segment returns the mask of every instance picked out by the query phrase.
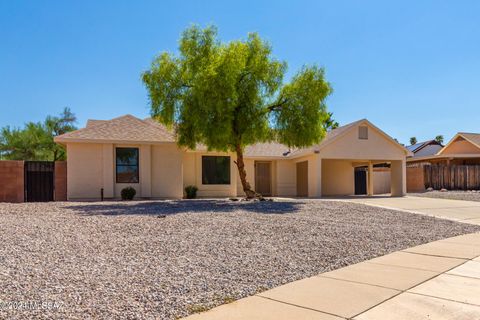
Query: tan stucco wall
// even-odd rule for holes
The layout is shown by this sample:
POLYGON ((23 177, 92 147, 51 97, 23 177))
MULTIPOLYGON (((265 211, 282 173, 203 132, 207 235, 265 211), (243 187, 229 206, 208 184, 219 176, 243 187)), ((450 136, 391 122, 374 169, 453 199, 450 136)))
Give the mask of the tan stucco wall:
POLYGON ((68 160, 67 171, 67 191, 69 200, 76 199, 96 199, 100 198, 100 191, 103 186, 103 148, 102 144, 81 144, 73 143, 67 145, 68 160))
POLYGON ((354 168, 351 161, 347 160, 338 160, 322 159, 322 195, 325 196, 351 195, 354 194, 354 168))
POLYGON ((292 196, 296 196, 296 165, 294 161, 290 160, 277 160, 276 163, 276 170, 275 174, 276 178, 276 192, 277 196, 282 196, 287 197, 292 196))
POLYGON ((68 199, 100 199, 100 190, 104 188, 104 198, 120 198, 121 190, 128 186, 135 188, 137 198, 179 198, 183 197, 182 186, 182 152, 174 144, 156 145, 114 144, 69 143, 67 147, 68 156, 67 177, 67 189, 68 199), (139 183, 116 183, 115 164, 115 151, 116 147, 134 147, 139 149, 139 183))
POLYGON ((153 198, 183 198, 183 168, 182 161, 184 154, 178 147, 172 144, 173 145, 162 145, 158 146, 156 145, 152 146, 152 157, 151 166, 152 170, 151 179, 151 190, 153 198))
POLYGON ((442 154, 441 152, 442 155, 451 154, 479 154, 480 156, 480 149, 466 140, 461 139, 457 138, 457 139, 450 144, 450 145, 443 149, 442 154))
POLYGON ((386 168, 385 169, 381 168, 375 169, 374 167, 373 176, 373 190, 374 194, 387 194, 391 192, 391 174, 390 169, 386 168))
POLYGON ((197 197, 231 197, 237 195, 237 178, 238 174, 236 172, 237 168, 234 162, 235 158, 234 154, 210 152, 187 152, 183 157, 184 162, 183 165, 183 186, 194 185, 198 188, 197 197), (202 185, 202 155, 206 155, 213 156, 211 155, 230 156, 230 184, 226 185, 202 185))
POLYGON ((338 139, 334 142, 326 146, 320 150, 320 155, 322 158, 335 159, 354 159, 377 160, 396 160, 405 159, 406 154, 403 150, 388 140, 375 129, 369 126, 368 135, 368 139, 364 140, 358 138, 358 128, 354 128, 338 139))

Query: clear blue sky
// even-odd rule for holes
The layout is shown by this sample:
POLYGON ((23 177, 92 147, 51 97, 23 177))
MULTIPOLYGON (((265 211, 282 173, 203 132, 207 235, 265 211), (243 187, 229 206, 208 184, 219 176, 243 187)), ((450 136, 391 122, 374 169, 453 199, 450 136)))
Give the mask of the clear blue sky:
POLYGON ((227 40, 245 37, 248 32, 255 31, 273 44, 275 57, 288 61, 290 76, 304 64, 315 63, 325 67, 334 91, 328 101, 329 108, 342 125, 361 118, 367 118, 394 137, 405 143, 412 135, 423 141, 442 133, 447 140, 457 131, 480 132, 480 1, 403 0, 394 1, 242 1, 154 1, 0 1, 0 125, 20 126, 27 121, 40 121, 48 114, 56 114, 68 105, 78 116, 79 126, 83 126, 88 118, 107 119, 128 113, 141 117, 147 116, 149 111, 146 91, 140 80, 140 73, 147 69, 154 56, 164 50, 175 51, 180 33, 192 23, 217 25, 221 38, 227 40))

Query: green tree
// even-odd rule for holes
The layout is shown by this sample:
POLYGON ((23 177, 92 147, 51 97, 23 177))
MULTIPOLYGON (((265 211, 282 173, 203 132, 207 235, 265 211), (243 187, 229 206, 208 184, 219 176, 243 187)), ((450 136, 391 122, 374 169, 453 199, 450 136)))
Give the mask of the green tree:
POLYGON ((441 144, 443 144, 444 139, 443 135, 438 135, 435 137, 435 141, 441 144))
POLYGON ((7 126, 1 129, 0 136, 0 151, 4 159, 13 160, 46 160, 50 161, 65 160, 66 156, 64 148, 53 141, 55 136, 77 129, 74 125, 76 118, 69 108, 65 108, 59 116, 48 116, 44 123, 36 122, 30 122, 26 123, 24 128, 11 128, 7 126))
POLYGON ((164 52, 155 58, 149 70, 142 74, 142 79, 149 93, 152 117, 166 125, 175 127, 178 144, 193 149, 200 143, 206 145, 209 150, 236 152, 236 163, 244 192, 248 198, 259 196, 251 187, 247 180, 243 156, 245 146, 264 141, 276 140, 291 147, 305 147, 317 143, 324 137, 326 132, 325 123, 328 118, 324 99, 331 93, 331 88, 324 76, 324 70, 316 66, 305 66, 287 83, 282 82, 288 65, 272 57, 272 47, 255 33, 249 34, 247 39, 225 43, 218 40, 216 28, 211 26, 204 29, 194 26, 185 30, 180 40, 179 56, 164 52))
POLYGON ((327 112, 327 116, 324 122, 324 127, 326 131, 329 131, 335 129, 339 127, 339 123, 333 119, 333 113, 331 112, 327 112))
POLYGON ((417 142, 417 138, 415 137, 411 137, 410 140, 410 145, 415 145, 417 142))

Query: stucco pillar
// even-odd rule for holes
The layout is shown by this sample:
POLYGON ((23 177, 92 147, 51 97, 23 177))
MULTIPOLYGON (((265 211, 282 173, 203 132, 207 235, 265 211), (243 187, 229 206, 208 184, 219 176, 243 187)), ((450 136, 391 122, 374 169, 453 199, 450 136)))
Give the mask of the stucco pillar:
POLYGON ((114 159, 114 151, 113 144, 103 144, 103 171, 102 169, 103 176, 103 180, 104 198, 114 198, 114 164, 115 166, 114 159))
POLYGON ((141 197, 146 198, 151 198, 151 175, 152 177, 151 170, 151 145, 142 145, 140 148, 139 163, 140 161, 140 181, 141 197))
POLYGON ((318 154, 315 159, 316 159, 316 176, 315 185, 316 185, 314 197, 321 197, 322 195, 322 159, 318 154))
POLYGON ((391 196, 402 196, 406 195, 406 160, 397 160, 391 162, 391 196))
POLYGON ((373 196, 374 192, 373 193, 374 188, 373 173, 373 163, 370 161, 369 160, 368 167, 368 175, 367 184, 368 182, 367 188, 367 192, 368 196, 373 196))

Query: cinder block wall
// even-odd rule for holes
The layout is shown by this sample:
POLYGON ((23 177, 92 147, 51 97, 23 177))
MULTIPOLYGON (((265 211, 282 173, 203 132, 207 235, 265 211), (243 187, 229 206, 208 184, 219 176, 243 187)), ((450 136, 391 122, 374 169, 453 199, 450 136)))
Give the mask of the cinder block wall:
POLYGON ((55 192, 54 197, 55 201, 66 201, 67 199, 67 162, 65 161, 58 161, 56 162, 55 163, 55 192))
POLYGON ((10 161, 6 160, 4 161, 0 161, 0 202, 24 202, 24 161, 10 161))
POLYGON ((425 191, 424 172, 424 171, 423 167, 408 167, 407 170, 407 192, 421 192, 425 191))

